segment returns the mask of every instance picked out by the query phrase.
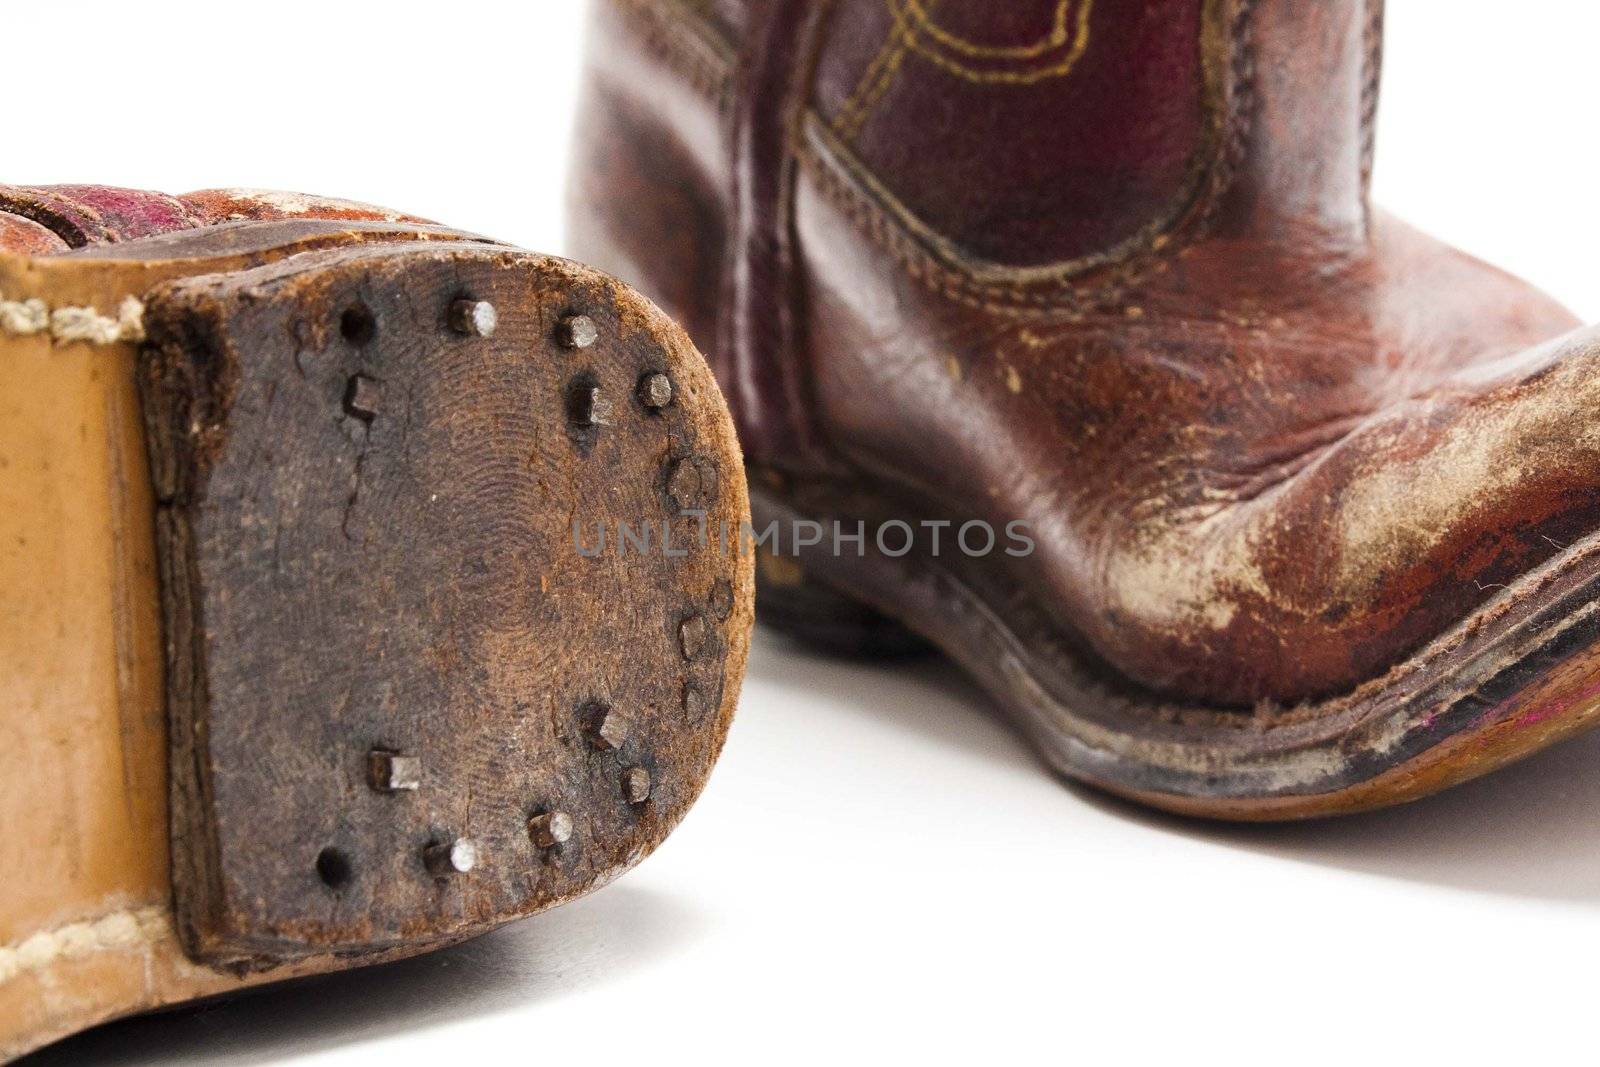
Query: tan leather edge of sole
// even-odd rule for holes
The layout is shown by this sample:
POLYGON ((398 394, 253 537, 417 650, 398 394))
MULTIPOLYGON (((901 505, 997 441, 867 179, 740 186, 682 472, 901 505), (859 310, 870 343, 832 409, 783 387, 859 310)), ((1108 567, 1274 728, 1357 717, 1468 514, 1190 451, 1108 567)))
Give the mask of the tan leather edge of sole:
MULTIPOLYGON (((267 974, 238 977, 195 964, 186 955, 176 933, 170 904, 164 901, 106 913, 95 918, 34 934, 20 945, 7 948, 9 974, 0 974, 0 1059, 16 1058, 103 1022, 146 1011, 287 980, 352 967, 351 962, 331 957, 312 958, 267 974)), ((408 949, 361 959, 361 967, 419 954, 408 949)))

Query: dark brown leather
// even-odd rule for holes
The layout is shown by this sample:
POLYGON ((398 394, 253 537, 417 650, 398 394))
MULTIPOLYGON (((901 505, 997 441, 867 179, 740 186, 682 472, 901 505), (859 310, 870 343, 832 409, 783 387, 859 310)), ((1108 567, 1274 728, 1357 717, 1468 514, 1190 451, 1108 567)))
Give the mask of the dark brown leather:
POLYGON ((803 396, 804 387, 794 361, 775 355, 794 351, 800 329, 795 251, 789 224, 793 192, 790 148, 794 131, 791 119, 803 106, 801 72, 809 67, 828 13, 828 4, 771 4, 753 21, 734 87, 730 202, 734 213, 730 237, 739 254, 726 258, 727 280, 716 348, 730 355, 731 391, 740 397, 734 409, 745 413, 738 425, 743 434, 769 433, 775 450, 817 463, 819 449, 803 396))
MULTIPOLYGON (((1050 23, 1054 3, 913 5, 910 0, 835 0, 814 60, 801 33, 722 42, 747 60, 726 74, 735 100, 720 149, 686 134, 663 173, 712 205, 722 193, 734 218, 764 197, 782 209, 769 233, 794 245, 787 272, 757 276, 775 302, 734 301, 729 316, 796 316, 785 345, 736 319, 715 358, 731 389, 748 459, 766 468, 814 470, 797 445, 796 414, 824 444, 827 462, 942 517, 1030 521, 1039 551, 1015 566, 1083 651, 1142 688, 1209 705, 1283 704, 1347 691, 1374 678, 1596 525, 1600 436, 1584 432, 1600 394, 1595 335, 1537 290, 1371 210, 1366 197, 1382 12, 1358 0, 1177 3, 1095 0, 1083 61, 1046 90, 954 77, 916 50, 853 139, 835 128, 842 87, 862 84, 898 13, 919 9, 969 46, 1014 46, 1050 23), (764 179, 727 169, 763 122, 792 134, 764 179), (1203 160, 1189 197, 1157 231, 1174 186, 1174 159, 1203 160), (784 90, 764 82, 752 102, 749 74, 774 68, 803 81, 784 90), (1127 106, 1120 121, 1079 124, 1085 110, 1127 106), (1127 38, 1156 8, 1167 21, 1127 38), (1175 26, 1189 27, 1184 49, 1169 40, 1175 26), (774 119, 786 98, 806 103, 774 119)), ((634 0, 607 5, 593 77, 591 129, 647 123, 659 140, 715 122, 682 95, 634 95, 625 84, 681 62, 636 27, 671 18, 716 35, 685 8, 634 0)), ((673 243, 596 224, 598 190, 578 203, 577 249, 665 298, 704 343, 717 327, 703 306, 673 300, 673 243)), ((742 229, 736 270, 773 258, 766 237, 742 229)), ((813 4, 761 4, 769 29, 813 4)), ((721 232, 698 232, 696 259, 717 261, 721 232)))

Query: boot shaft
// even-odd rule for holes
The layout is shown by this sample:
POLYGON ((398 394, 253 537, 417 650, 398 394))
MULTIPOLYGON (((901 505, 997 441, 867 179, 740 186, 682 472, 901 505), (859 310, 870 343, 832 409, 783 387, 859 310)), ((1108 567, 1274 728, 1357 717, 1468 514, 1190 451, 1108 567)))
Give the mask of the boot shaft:
MULTIPOLYGON (((998 6, 979 0, 835 0, 817 23, 814 42, 789 42, 791 77, 801 81, 809 112, 801 121, 914 231, 973 269, 1061 270, 1111 261, 1173 235, 1202 218, 1227 237, 1300 238, 1309 230, 1338 243, 1363 237, 1378 82, 1383 0, 1022 0, 998 6)), ((787 4, 724 0, 708 9, 715 30, 732 35, 746 67, 770 62, 775 42, 761 35, 787 4)))
POLYGON ((948 0, 846 0, 836 5, 821 40, 812 90, 815 114, 828 149, 880 190, 895 213, 978 264, 1027 268, 1072 262, 1153 237, 1185 209, 1221 153, 1227 88, 1216 50, 1221 4, 1187 0, 1151 5, 1139 0, 1029 0, 1001 5, 948 0))

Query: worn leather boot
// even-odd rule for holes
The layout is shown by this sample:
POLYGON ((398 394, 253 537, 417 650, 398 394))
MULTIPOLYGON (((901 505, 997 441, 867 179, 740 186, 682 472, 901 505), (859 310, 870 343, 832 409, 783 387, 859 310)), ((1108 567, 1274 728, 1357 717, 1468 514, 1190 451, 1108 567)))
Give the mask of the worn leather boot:
POLYGON ((783 519, 761 563, 763 612, 795 630, 882 645, 890 618, 932 641, 971 671, 1059 772, 1168 810, 1262 820, 1350 811, 1414 798, 1494 768, 1590 725, 1600 698, 1600 338, 1543 294, 1382 214, 1367 199, 1381 39, 1381 0, 770 0, 604 0, 594 29, 573 196, 575 252, 640 286, 689 327, 728 392, 750 469, 757 534, 783 519))
POLYGON ((697 519, 672 519, 669 550, 660 525, 691 503, 710 520, 738 525, 748 507, 730 419, 709 372, 681 330, 633 291, 592 270, 374 208, 291 194, 208 192, 178 198, 108 188, 0 189, 0 872, 0 1061, 106 1018, 297 975, 351 967, 426 951, 571 899, 612 879, 658 846, 700 791, 726 733, 745 663, 753 583, 750 560, 692 536, 697 519), (657 544, 619 557, 614 546, 619 522, 657 544))

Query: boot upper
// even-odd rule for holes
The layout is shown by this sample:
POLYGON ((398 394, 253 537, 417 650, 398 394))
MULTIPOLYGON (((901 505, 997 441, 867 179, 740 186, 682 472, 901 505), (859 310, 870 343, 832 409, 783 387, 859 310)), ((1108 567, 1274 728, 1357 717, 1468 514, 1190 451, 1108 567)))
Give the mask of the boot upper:
MULTIPOLYGON (((1368 200, 1381 47, 1381 0, 1168 0, 1031 0, 999 6, 968 0, 840 0, 807 14, 791 3, 687 5, 627 0, 612 5, 640 51, 595 57, 595 106, 657 131, 653 158, 682 185, 696 253, 660 270, 664 221, 588 239, 583 250, 654 290, 713 352, 753 464, 866 485, 917 514, 1029 523, 1038 547, 1028 559, 1004 562, 1073 646, 1135 685, 1189 703, 1236 706, 1339 696, 1382 676, 1422 645, 1490 610, 1497 592, 1596 530, 1600 461, 1595 421, 1600 338, 1544 294, 1381 213, 1368 200), (692 69, 700 94, 672 91, 692 69), (715 285, 716 260, 733 264, 728 282, 715 285)), ((616 150, 596 146, 589 157, 606 166, 616 150)))

